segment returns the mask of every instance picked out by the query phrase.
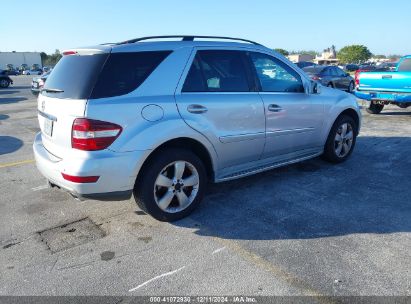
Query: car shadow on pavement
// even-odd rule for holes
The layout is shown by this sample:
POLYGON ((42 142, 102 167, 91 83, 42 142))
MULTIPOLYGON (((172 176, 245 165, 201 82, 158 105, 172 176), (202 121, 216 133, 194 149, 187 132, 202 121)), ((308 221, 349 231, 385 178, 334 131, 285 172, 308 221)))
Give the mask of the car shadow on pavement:
POLYGON ((23 97, 14 97, 8 98, 0 97, 0 104, 8 104, 15 103, 27 100, 27 98, 23 97))
POLYGON ((15 94, 19 93, 19 91, 9 90, 0 90, 0 96, 3 95, 15 94))
POLYGON ((228 239, 248 240, 305 239, 320 238, 362 233, 381 234, 411 231, 411 155, 411 137, 359 137, 355 150, 350 159, 342 164, 332 165, 318 158, 237 180, 210 186, 202 204, 190 217, 174 223, 174 225, 193 228, 196 234, 228 239))
POLYGON ((0 155, 11 153, 12 153, 20 149, 23 145, 23 141, 17 138, 9 136, 0 136, 0 155))

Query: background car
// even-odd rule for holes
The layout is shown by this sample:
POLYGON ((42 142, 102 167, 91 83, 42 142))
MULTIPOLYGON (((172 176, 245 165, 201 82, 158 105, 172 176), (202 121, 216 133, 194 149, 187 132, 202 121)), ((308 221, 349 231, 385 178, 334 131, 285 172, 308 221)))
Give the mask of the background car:
POLYGON ((38 77, 34 77, 32 82, 31 91, 33 95, 37 96, 40 92, 44 85, 47 79, 50 74, 50 72, 48 72, 38 77))
POLYGON ((9 77, 7 71, 3 70, 0 70, 0 88, 6 88, 10 86, 10 84, 13 84, 13 80, 9 77))
POLYGON ((349 92, 353 92, 354 88, 354 78, 352 77, 341 69, 335 66, 313 66, 311 67, 307 67, 303 69, 312 79, 319 82, 323 85, 329 87, 345 90, 349 92))
POLYGON ((347 71, 351 72, 355 71, 359 69, 359 65, 353 64, 348 64, 343 68, 347 71))
POLYGON ((23 71, 23 75, 41 75, 43 73, 42 69, 37 69, 35 70, 27 70, 23 71))
POLYGON ((312 62, 306 61, 303 61, 295 63, 296 65, 302 69, 306 67, 313 66, 317 66, 317 64, 312 62))

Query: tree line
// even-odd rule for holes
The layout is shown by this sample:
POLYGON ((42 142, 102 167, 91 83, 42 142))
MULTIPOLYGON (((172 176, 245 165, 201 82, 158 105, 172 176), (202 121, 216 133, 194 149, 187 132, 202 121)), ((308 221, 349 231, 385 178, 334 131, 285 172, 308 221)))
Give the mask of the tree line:
MULTIPOLYGON (((397 59, 401 57, 401 55, 388 55, 390 56, 382 55, 374 55, 366 46, 362 45, 350 45, 346 46, 337 51, 337 58, 341 64, 356 63, 362 63, 368 60, 373 57, 379 59, 397 59)), ((313 56, 320 55, 320 53, 313 51, 292 51, 290 52, 286 50, 281 48, 273 49, 282 55, 287 56, 294 54, 299 54, 304 55, 308 54, 313 56)))

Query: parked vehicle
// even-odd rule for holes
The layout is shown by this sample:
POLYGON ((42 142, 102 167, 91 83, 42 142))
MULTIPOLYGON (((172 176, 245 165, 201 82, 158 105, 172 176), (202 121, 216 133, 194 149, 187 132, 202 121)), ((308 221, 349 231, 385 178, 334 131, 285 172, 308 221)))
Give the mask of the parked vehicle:
POLYGON ((41 132, 36 135, 33 146, 37 167, 53 186, 63 188, 79 198, 116 199, 128 199, 133 192, 139 207, 160 221, 172 221, 187 216, 196 208, 202 199, 208 181, 221 182, 242 177, 321 155, 330 162, 339 163, 345 161, 353 151, 360 127, 361 115, 355 98, 347 93, 323 87, 282 56, 271 50, 252 41, 231 38, 196 36, 163 36, 139 38, 119 43, 64 51, 63 56, 49 76, 38 98, 38 116, 41 132), (179 38, 183 41, 149 41, 153 38, 179 38), (195 41, 198 37, 209 41, 195 41), (226 42, 230 39, 239 42, 226 42))
POLYGON ((319 82, 323 85, 329 87, 345 90, 349 92, 353 92, 355 86, 354 83, 354 79, 350 75, 339 68, 335 66, 318 66, 314 67, 308 67, 303 69, 312 79, 319 82))
POLYGON ((371 72, 363 72, 359 73, 358 80, 356 87, 355 95, 359 98, 369 101, 369 105, 366 110, 370 113, 375 114, 379 114, 383 109, 385 105, 394 104, 402 108, 408 108, 411 104, 411 55, 401 57, 395 71, 371 72))
POLYGON ((44 86, 45 83, 50 73, 50 72, 44 74, 39 77, 34 77, 32 81, 31 91, 33 95, 38 96, 38 95, 44 86))
POLYGON ((15 76, 20 75, 20 72, 19 71, 15 69, 10 69, 12 70, 6 70, 6 72, 8 75, 15 76))
POLYGON ((38 69, 34 70, 27 70, 23 71, 23 75, 41 75, 43 71, 41 70, 43 69, 38 69))
POLYGON ((351 72, 355 71, 359 69, 359 66, 355 64, 347 64, 344 68, 346 69, 344 70, 351 72))
POLYGON ((378 71, 395 71, 398 64, 398 62, 385 62, 378 66, 377 66, 375 70, 378 71))
POLYGON ((6 70, 0 70, 0 88, 6 88, 13 84, 13 81, 9 76, 6 70))
POLYGON ((302 69, 306 67, 313 66, 317 66, 317 64, 312 62, 306 61, 302 61, 295 63, 298 67, 302 69))

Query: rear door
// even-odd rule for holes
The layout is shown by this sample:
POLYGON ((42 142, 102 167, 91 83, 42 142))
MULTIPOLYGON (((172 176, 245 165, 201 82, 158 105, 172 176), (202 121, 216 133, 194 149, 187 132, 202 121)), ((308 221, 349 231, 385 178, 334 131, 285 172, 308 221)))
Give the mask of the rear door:
POLYGON ((250 52, 249 55, 256 72, 256 76, 260 83, 260 94, 264 102, 266 118, 266 143, 263 156, 265 158, 270 158, 274 157, 287 158, 287 154, 292 158, 291 154, 295 154, 305 150, 315 148, 321 145, 321 129, 323 121, 323 115, 324 107, 323 100, 315 94, 306 93, 301 75, 290 66, 274 56, 268 54, 257 52, 250 52))
POLYGON ((245 52, 239 49, 203 48, 195 48, 185 75, 176 92, 176 100, 180 114, 189 126, 206 136, 215 148, 219 158, 219 167, 223 168, 242 164, 259 159, 263 151, 265 140, 265 117, 263 104, 258 92, 254 91, 249 67, 246 63, 245 52))
POLYGON ((90 95, 101 69, 106 61, 108 54, 101 51, 92 52, 88 51, 85 55, 80 52, 71 52, 70 55, 66 55, 60 60, 47 79, 43 90, 38 98, 38 116, 41 132, 42 130, 42 141, 44 146, 49 152, 58 157, 63 158, 65 153, 71 149, 71 131, 73 122, 75 118, 84 116, 87 100, 90 95))

